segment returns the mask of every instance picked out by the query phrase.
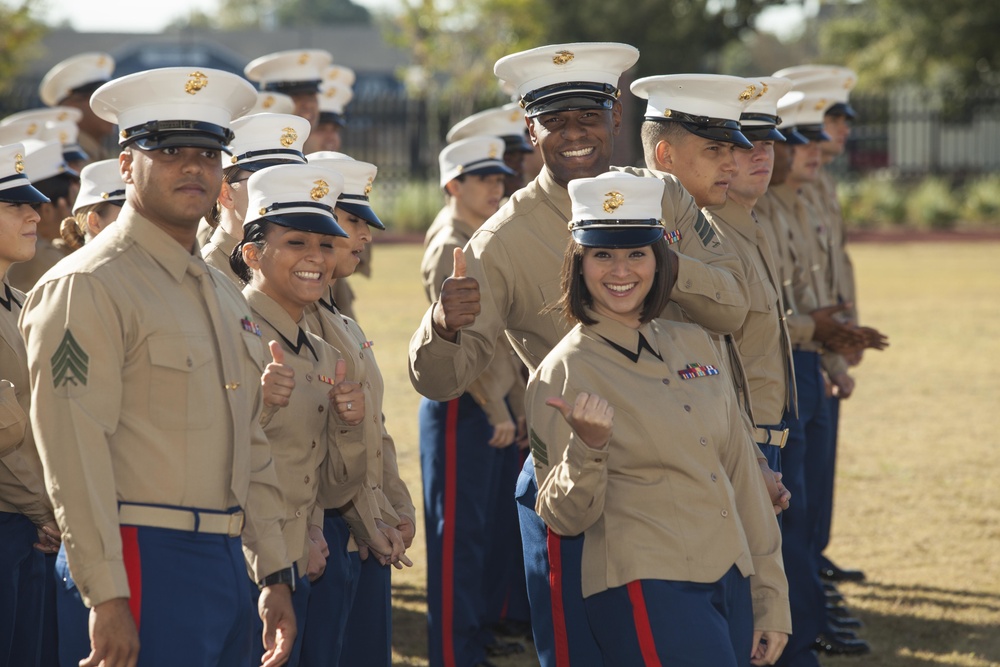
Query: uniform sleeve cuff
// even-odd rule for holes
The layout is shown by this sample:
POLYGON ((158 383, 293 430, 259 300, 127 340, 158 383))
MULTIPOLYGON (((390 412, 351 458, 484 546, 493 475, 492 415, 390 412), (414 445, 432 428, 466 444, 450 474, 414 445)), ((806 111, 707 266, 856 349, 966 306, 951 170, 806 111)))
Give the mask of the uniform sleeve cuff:
POLYGON ((90 567, 78 574, 74 574, 74 580, 84 602, 88 607, 92 608, 111 599, 130 597, 130 592, 127 575, 123 561, 112 560, 101 562, 90 567))

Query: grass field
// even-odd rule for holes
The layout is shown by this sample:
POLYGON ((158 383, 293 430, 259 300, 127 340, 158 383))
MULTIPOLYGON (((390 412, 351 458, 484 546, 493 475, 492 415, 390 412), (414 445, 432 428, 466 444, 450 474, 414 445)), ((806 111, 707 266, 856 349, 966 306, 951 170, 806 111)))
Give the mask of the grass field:
MULTIPOLYGON (((860 288, 860 318, 891 336, 890 349, 868 354, 856 371, 857 393, 843 405, 834 535, 829 554, 841 565, 865 569, 869 579, 865 583, 841 587, 851 608, 867 623, 862 635, 872 643, 873 655, 858 659, 824 660, 824 664, 873 667, 1000 666, 1000 374, 991 364, 1000 362, 1000 242, 859 244, 851 247, 860 288)), ((358 316, 374 346, 386 381, 388 425, 397 442, 402 473, 420 510, 421 494, 416 415, 419 398, 409 383, 406 367, 407 342, 427 305, 417 276, 421 249, 418 245, 381 245, 375 250, 374 279, 353 279, 358 316)), ((418 537, 409 553, 416 566, 394 576, 395 664, 426 665, 425 577, 422 520, 418 516, 418 537)), ((504 666, 538 665, 529 648, 529 656, 497 662, 504 666)))

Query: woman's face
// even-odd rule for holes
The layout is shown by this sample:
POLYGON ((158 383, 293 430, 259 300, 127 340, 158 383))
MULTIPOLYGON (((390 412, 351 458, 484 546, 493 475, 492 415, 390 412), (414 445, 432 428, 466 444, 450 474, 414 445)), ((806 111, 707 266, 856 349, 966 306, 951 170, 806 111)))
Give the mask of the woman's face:
POLYGON ((336 207, 335 212, 338 223, 343 230, 348 233, 349 237, 335 237, 334 243, 336 250, 336 268, 332 279, 344 278, 352 275, 360 261, 360 256, 364 249, 365 245, 371 241, 371 232, 368 225, 363 219, 353 215, 342 208, 336 207))
POLYGON ((592 309, 601 316, 615 320, 633 328, 638 328, 644 300, 652 287, 656 272, 656 262, 651 246, 636 248, 611 249, 607 248, 585 248, 582 260, 583 281, 592 298, 592 309))
POLYGON ((18 203, 0 202, 0 269, 0 277, 4 274, 12 263, 29 261, 35 253, 37 234, 37 225, 40 219, 39 213, 30 204, 18 203))
POLYGON ((335 268, 334 236, 306 232, 273 224, 265 236, 265 243, 259 248, 250 244, 244 245, 244 259, 253 272, 251 284, 272 298, 297 321, 306 306, 315 302, 323 295, 335 268))

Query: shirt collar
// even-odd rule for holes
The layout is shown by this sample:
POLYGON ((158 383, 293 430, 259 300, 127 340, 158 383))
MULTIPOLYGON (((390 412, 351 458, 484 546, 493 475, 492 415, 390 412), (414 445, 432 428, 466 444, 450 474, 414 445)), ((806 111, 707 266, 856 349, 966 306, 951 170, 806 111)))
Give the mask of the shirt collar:
POLYGON ((572 214, 572 204, 568 193, 568 189, 556 183, 552 177, 547 167, 543 167, 538 176, 537 181, 540 189, 564 218, 565 222, 569 222, 572 214))
POLYGON ((219 249, 227 255, 231 255, 234 250, 240 242, 223 229, 220 224, 215 227, 209 241, 215 244, 219 249))
POLYGON ((205 265, 199 253, 193 255, 186 250, 171 236, 141 215, 126 201, 115 223, 116 231, 122 235, 132 239, 144 250, 179 284, 182 280, 192 259, 205 265))
POLYGON ((298 337, 299 326, 283 308, 269 296, 248 284, 243 290, 243 294, 252 310, 277 331, 281 335, 290 341, 296 341, 298 337))
POLYGON ((608 343, 621 354, 635 363, 639 360, 644 349, 661 360, 662 358, 651 322, 643 323, 638 329, 634 329, 614 320, 601 317, 588 308, 587 314, 597 320, 596 324, 586 327, 594 334, 598 336, 608 343))
POLYGON ((750 241, 756 243, 757 224, 750 212, 746 207, 727 198, 725 204, 704 209, 711 218, 720 220, 750 241))

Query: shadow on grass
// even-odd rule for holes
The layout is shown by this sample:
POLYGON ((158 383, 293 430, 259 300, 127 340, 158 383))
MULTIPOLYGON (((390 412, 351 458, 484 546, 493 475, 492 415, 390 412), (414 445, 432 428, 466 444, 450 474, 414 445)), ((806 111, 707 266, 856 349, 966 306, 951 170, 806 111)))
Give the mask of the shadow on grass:
POLYGON ((872 645, 872 655, 861 658, 821 658, 824 665, 863 665, 867 667, 927 667, 931 665, 958 665, 972 667, 1000 666, 1000 634, 996 630, 996 614, 1000 613, 1000 594, 987 592, 958 590, 919 585, 910 586, 875 582, 863 582, 841 586, 849 605, 854 601, 856 616, 864 621, 866 626, 859 634, 872 645), (985 620, 980 623, 946 618, 958 614, 968 616, 970 611, 985 620))

